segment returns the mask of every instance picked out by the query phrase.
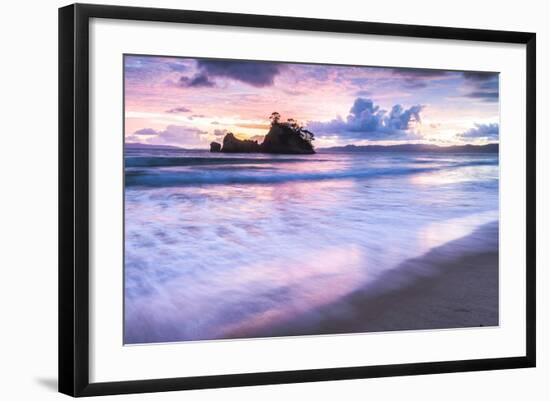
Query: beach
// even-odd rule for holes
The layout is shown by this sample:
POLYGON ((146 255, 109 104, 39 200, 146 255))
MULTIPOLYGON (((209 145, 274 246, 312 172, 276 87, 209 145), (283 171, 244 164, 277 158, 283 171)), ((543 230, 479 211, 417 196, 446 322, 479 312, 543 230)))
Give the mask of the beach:
POLYGON ((397 269, 384 274, 379 279, 383 283, 373 283, 358 290, 336 302, 313 311, 309 314, 273 327, 266 326, 263 330, 255 326, 252 330, 242 329, 234 332, 229 336, 242 337, 258 336, 263 337, 273 337, 287 335, 307 335, 405 330, 420 330, 499 326, 499 297, 498 248, 498 222, 485 225, 469 235, 441 246, 418 258, 407 260, 397 269), (387 283, 391 283, 392 288, 388 288, 387 283))
POLYGON ((498 325, 498 154, 370 153, 319 153, 312 155, 213 154, 206 152, 165 149, 128 151, 125 158, 125 257, 124 344, 135 344, 301 335, 354 333, 401 330, 448 329, 498 325))

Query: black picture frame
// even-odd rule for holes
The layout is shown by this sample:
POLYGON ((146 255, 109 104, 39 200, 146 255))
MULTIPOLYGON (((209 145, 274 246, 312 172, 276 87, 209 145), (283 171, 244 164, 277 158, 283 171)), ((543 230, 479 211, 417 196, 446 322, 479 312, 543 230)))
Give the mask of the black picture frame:
POLYGON ((532 33, 349 21, 165 9, 96 5, 73 4, 59 9, 59 391, 72 396, 87 396, 241 386, 410 375, 534 367, 536 362, 535 270, 536 202, 535 160, 536 82, 536 34, 532 33), (90 383, 89 378, 89 206, 89 102, 89 22, 91 18, 150 21, 295 30, 476 41, 522 44, 526 46, 526 172, 526 236, 526 352, 524 356, 514 357, 389 365, 269 372, 113 382, 90 383))

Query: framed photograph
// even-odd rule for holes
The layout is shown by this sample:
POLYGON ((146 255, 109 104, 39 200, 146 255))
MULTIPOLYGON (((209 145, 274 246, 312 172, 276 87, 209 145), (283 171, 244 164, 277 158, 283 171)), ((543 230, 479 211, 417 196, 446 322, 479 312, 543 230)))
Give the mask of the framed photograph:
POLYGON ((535 363, 535 34, 531 33, 271 16, 78 4, 59 9, 59 391, 74 396, 82 396, 533 367, 535 363))

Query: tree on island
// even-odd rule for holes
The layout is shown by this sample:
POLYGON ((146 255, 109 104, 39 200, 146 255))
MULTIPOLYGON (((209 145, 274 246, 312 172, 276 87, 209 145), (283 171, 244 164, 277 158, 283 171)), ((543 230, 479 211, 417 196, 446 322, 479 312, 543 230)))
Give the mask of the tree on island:
POLYGON ((302 128, 301 127, 300 133, 303 138, 304 139, 310 142, 314 140, 314 134, 310 131, 306 129, 302 128))
POLYGON ((282 116, 277 112, 273 112, 269 118, 271 122, 271 126, 280 126, 288 129, 293 133, 300 136, 304 140, 311 143, 315 139, 314 134, 310 131, 304 128, 305 127, 296 120, 292 118, 288 118, 286 122, 280 122, 282 116))
POLYGON ((278 112, 273 112, 269 118, 271 122, 271 126, 276 125, 279 123, 281 116, 278 112))

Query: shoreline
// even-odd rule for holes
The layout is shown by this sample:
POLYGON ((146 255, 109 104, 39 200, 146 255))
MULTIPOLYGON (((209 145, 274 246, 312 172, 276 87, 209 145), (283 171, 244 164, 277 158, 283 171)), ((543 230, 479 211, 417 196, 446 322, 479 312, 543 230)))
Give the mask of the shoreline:
POLYGON ((242 338, 317 335, 406 330, 426 330, 494 326, 499 324, 498 222, 492 222, 482 226, 466 236, 434 248, 422 256, 404 261, 397 267, 381 274, 377 279, 334 302, 282 323, 267 327, 252 329, 240 328, 227 333, 223 338, 242 338))

